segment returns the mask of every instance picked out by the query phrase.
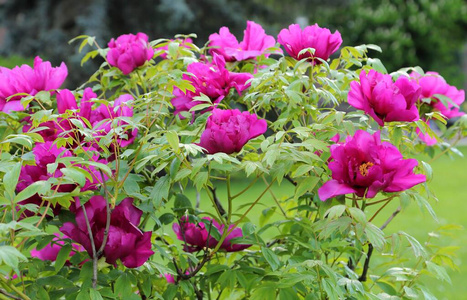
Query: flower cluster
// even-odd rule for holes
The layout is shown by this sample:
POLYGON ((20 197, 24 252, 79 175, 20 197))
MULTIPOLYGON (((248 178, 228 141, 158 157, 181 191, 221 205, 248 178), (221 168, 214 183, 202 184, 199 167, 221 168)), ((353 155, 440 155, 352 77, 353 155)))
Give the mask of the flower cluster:
MULTIPOLYGON (((151 249, 151 238, 152 232, 142 232, 138 227, 142 213, 143 212, 133 205, 133 199, 127 198, 115 207, 110 216, 110 223, 107 240, 103 250, 103 254, 108 264, 115 264, 117 260, 121 260, 124 265, 129 268, 135 268, 141 266, 154 253, 151 249)), ((107 220, 106 203, 106 199, 101 196, 93 196, 89 201, 84 204, 84 209, 81 208, 77 210, 75 218, 76 223, 66 222, 59 230, 84 247, 91 258, 95 249, 97 252, 103 244, 107 220), (92 234, 93 243, 91 241, 87 225, 87 217, 92 234)))
MULTIPOLYGON (((265 298, 292 295, 299 297, 355 298, 351 291, 364 288, 372 249, 382 248, 385 237, 369 225, 390 200, 428 179, 429 168, 408 157, 425 146, 412 140, 423 120, 440 118, 438 112, 447 118, 459 117, 466 93, 451 86, 436 72, 395 77, 373 70, 364 46, 358 48, 346 47, 339 59, 328 61, 343 44, 341 34, 315 24, 302 29, 297 23, 282 29, 276 39, 254 22, 249 20, 241 42, 225 27, 212 34, 204 48, 198 49, 190 38, 174 40, 180 45, 178 55, 169 55, 174 45, 150 43, 145 33, 125 34, 108 42, 108 49, 98 49, 84 57, 100 55, 108 61, 79 90, 60 89, 68 71, 64 64, 56 68, 36 57, 33 67, 0 68, 0 109, 4 118, 0 128, 7 138, 0 143, 3 160, 0 177, 3 183, 14 182, 15 187, 4 186, 3 207, 12 214, 3 215, 10 238, 4 240, 18 262, 24 258, 16 253, 28 251, 42 269, 24 272, 29 278, 73 276, 81 280, 70 297, 92 295, 86 277, 92 263, 92 293, 127 299, 135 291, 143 298, 184 298, 187 293, 203 299, 205 292, 220 298, 224 288, 238 297, 260 297, 270 288, 259 287, 263 281, 293 282, 293 286, 281 285, 265 298), (338 288, 340 294, 330 295, 310 284, 319 270, 309 267, 318 258, 327 276, 318 283, 338 288), (44 103, 34 104, 26 113, 21 101, 24 94, 35 95, 40 91, 52 91, 36 97, 50 96, 44 103), (71 254, 88 255, 90 260, 71 265, 78 257, 69 260, 61 271, 64 244, 71 254), (363 273, 343 286, 335 280, 349 276, 342 267, 350 263, 354 272, 363 273), (349 105, 365 113, 338 111, 338 106, 346 97, 349 105), (257 224, 252 216, 259 205, 266 206, 257 224), (326 217, 337 201, 342 214, 326 217), (47 230, 49 245, 44 246, 40 230, 47 230), (269 242, 263 233, 270 228, 276 230, 269 242), (281 184, 287 194, 276 197, 276 187, 281 184), (186 197, 196 189, 196 206, 186 197), (162 293, 163 276, 172 285, 162 293), (274 203, 272 208, 263 198, 269 192, 274 203), (38 260, 57 261, 54 268, 38 260), (28 243, 15 243, 23 236, 30 238, 28 243), (392 193, 384 199, 369 200, 386 193, 392 193), (380 209, 364 210, 369 205, 381 205, 380 209), (256 193, 251 187, 260 187, 262 193, 256 193), (170 224, 173 232, 165 232, 170 224), (246 180, 238 180, 245 173, 246 180)), ((34 294, 41 286, 30 286, 29 279, 23 281, 34 294)), ((403 194, 415 198, 421 196, 411 191, 403 194)), ((466 128, 456 125, 459 134, 466 128)), ((49 278, 38 283, 49 284, 49 278)), ((433 142, 419 132, 421 138, 433 142)))
MULTIPOLYGON (((213 231, 217 230, 221 236, 223 235, 226 228, 224 224, 220 225, 216 220, 208 217, 204 217, 202 222, 196 223, 190 222, 188 217, 184 216, 180 220, 179 224, 175 223, 173 225, 173 229, 178 239, 185 243, 185 251, 194 252, 207 248, 215 248, 219 241, 213 237, 213 231)), ((234 225, 230 225, 227 230, 228 234, 219 247, 227 252, 235 252, 243 250, 251 246, 248 244, 238 244, 231 242, 235 238, 239 238, 243 236, 241 228, 235 228, 234 225)))

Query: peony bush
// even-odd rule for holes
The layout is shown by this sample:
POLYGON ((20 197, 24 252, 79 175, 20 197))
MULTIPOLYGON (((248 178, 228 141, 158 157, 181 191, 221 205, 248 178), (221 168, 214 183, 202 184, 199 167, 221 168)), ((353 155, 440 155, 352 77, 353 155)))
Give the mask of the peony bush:
POLYGON ((37 57, 33 67, 0 68, 1 186, 0 298, 27 299, 377 299, 435 298, 425 280, 428 276, 449 283, 445 267, 455 268, 452 251, 431 242, 419 242, 407 232, 391 232, 388 226, 394 219, 410 218, 403 211, 413 202, 436 216, 429 203, 436 199, 429 187, 433 174, 429 163, 415 159, 419 153, 428 153, 433 159, 458 152, 454 145, 467 134, 467 119, 461 109, 466 94, 445 82, 439 74, 412 67, 388 74, 382 62, 370 57, 371 51, 381 51, 377 45, 346 46, 339 33, 314 25, 302 29, 295 23, 281 31, 277 40, 256 23, 249 20, 241 42, 225 27, 212 34, 204 48, 193 43, 194 35, 152 40, 144 33, 126 34, 111 40, 104 49, 93 37, 79 36, 80 49, 90 48, 81 61, 100 58, 104 63, 83 85, 73 90, 61 88, 68 71, 64 62, 57 68, 37 57), (387 209, 392 201, 399 204, 395 211, 387 209))

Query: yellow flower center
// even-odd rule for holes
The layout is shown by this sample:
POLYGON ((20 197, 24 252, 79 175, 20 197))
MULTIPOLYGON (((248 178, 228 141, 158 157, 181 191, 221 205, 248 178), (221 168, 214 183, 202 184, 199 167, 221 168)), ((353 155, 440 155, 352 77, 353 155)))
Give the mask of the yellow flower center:
POLYGON ((359 167, 360 174, 363 176, 367 176, 369 172, 369 169, 375 164, 371 162, 367 162, 362 164, 359 167))

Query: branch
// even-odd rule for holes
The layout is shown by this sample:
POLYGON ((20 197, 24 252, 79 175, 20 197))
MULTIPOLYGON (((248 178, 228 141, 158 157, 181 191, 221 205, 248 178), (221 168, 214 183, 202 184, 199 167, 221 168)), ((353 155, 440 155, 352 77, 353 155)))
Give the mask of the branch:
POLYGON ((211 192, 213 196, 215 204, 218 210, 222 217, 226 215, 226 211, 225 210, 222 206, 222 205, 217 197, 216 192, 216 188, 209 187, 209 189, 211 192))
POLYGON ((23 299, 7 292, 6 290, 2 289, 0 289, 0 294, 4 295, 8 298, 10 298, 16 300, 21 300, 23 299))
POLYGON ((289 181, 289 182, 295 186, 297 186, 297 182, 294 181, 290 176, 291 175, 286 174, 288 175, 286 175, 283 177, 289 181))
POLYGON ((106 226, 104 232, 103 240, 101 245, 99 249, 96 254, 97 257, 101 256, 104 250, 108 238, 109 230, 111 219, 111 210, 109 204, 108 198, 107 196, 108 192, 103 172, 99 169, 102 178, 103 180, 104 193, 104 197, 106 201, 106 226))
POLYGON ((19 289, 13 284, 12 283, 7 281, 7 279, 2 276, 0 276, 0 280, 1 280, 3 285, 11 289, 19 295, 21 297, 18 299, 31 300, 30 298, 19 289))
POLYGON ((385 229, 390 222, 398 215, 401 210, 401 209, 400 205, 392 214, 387 220, 380 228, 380 230, 381 230, 385 229))
POLYGON ((373 251, 373 246, 370 242, 368 246, 368 251, 367 256, 365 260, 364 267, 362 274, 358 279, 359 281, 363 282, 367 280, 367 274, 368 272, 370 259, 373 251))
POLYGON ((89 220, 87 214, 86 210, 83 204, 81 202, 81 208, 82 208, 85 219, 89 237, 90 239, 93 257, 92 256, 93 266, 93 270, 92 287, 95 289, 97 285, 97 271, 98 259, 93 235, 89 220))

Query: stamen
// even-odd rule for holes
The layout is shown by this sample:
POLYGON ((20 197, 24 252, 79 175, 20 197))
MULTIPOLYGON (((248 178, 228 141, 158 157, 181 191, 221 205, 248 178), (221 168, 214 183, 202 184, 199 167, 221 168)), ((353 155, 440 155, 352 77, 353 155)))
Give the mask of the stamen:
POLYGON ((359 167, 360 174, 363 176, 367 176, 369 172, 369 169, 375 164, 371 162, 367 162, 362 164, 359 167))

